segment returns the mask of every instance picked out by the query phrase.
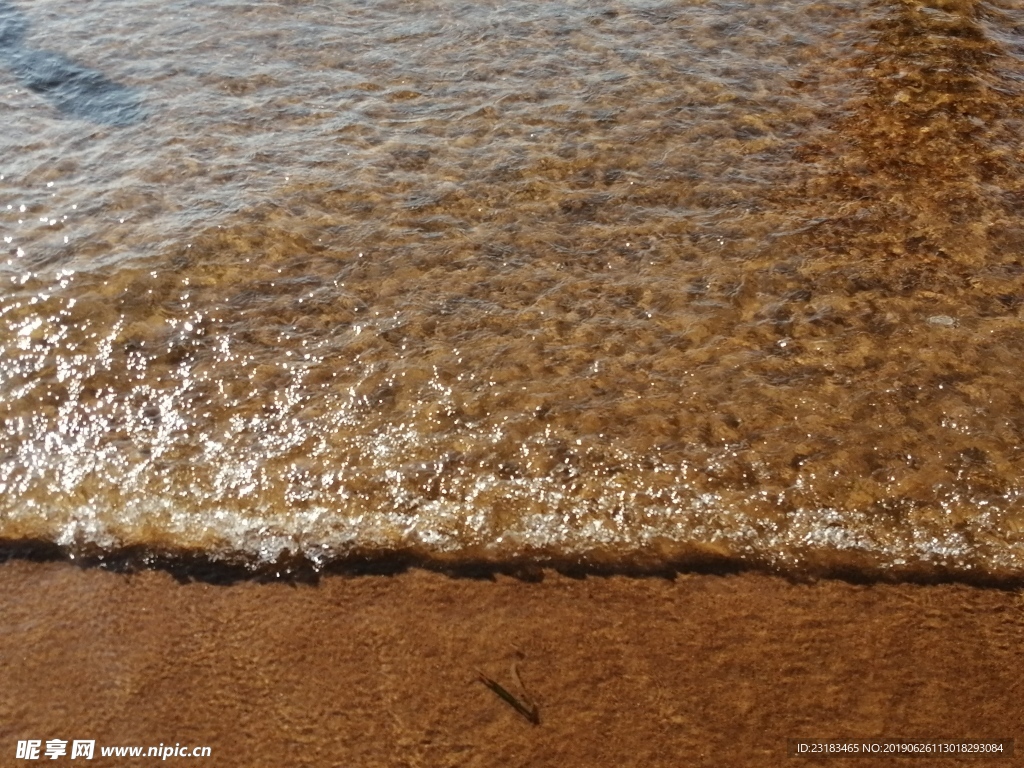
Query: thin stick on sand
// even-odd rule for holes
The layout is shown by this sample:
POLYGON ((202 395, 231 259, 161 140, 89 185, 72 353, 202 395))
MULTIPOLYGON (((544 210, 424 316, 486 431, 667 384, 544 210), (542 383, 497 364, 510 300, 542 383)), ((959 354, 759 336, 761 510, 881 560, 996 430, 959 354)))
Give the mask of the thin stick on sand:
POLYGON ((497 682, 478 670, 478 679, 493 692, 533 725, 540 725, 539 709, 526 693, 515 664, 513 662, 512 671, 521 691, 521 699, 515 696, 497 682))

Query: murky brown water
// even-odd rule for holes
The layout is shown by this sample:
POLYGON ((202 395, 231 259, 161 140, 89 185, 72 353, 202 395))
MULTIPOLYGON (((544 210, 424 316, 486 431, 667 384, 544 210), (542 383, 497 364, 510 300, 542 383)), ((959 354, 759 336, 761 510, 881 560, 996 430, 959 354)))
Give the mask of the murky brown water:
POLYGON ((902 2, 458 2, 397 0, 306 3, 7 0, 0 8, 0 100, 0 229, 8 255, 0 265, 0 537, 53 540, 73 552, 134 546, 267 561, 299 553, 316 562, 396 550, 444 560, 542 558, 622 564, 726 555, 785 569, 1024 575, 1024 311, 1024 6, 1010 0, 902 2), (103 98, 46 88, 33 68, 43 59, 95 73, 81 81, 103 98))

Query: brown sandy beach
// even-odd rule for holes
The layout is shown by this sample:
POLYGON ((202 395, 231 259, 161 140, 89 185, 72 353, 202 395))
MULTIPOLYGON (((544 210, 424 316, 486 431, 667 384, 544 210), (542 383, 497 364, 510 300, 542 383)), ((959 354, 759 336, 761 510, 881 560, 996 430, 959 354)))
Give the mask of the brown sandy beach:
POLYGON ((786 738, 1020 738, 1024 732, 1021 677, 1024 600, 1019 592, 954 585, 795 583, 767 575, 679 575, 674 578, 570 577, 549 573, 540 581, 456 578, 417 569, 391 576, 327 576, 314 585, 244 580, 228 585, 178 579, 159 569, 128 575, 64 563, 13 559, 0 566, 0 765, 34 764, 14 758, 18 739, 96 739, 97 753, 90 765, 152 765, 159 759, 100 758, 99 745, 210 745, 210 759, 169 758, 165 763, 223 766, 675 766, 900 764, 904 761, 866 759, 816 761, 786 757, 786 738), (516 691, 510 665, 517 659, 523 683, 538 704, 542 723, 534 727, 475 679, 479 670, 516 691))

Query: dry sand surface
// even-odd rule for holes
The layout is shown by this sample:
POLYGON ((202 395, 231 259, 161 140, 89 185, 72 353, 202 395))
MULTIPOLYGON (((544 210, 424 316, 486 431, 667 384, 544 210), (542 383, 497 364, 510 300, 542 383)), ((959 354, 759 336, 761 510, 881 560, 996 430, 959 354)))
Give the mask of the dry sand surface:
MULTIPOLYGON (((931 760, 810 760, 786 757, 787 737, 1018 738, 1024 735, 1024 686, 1021 681, 1024 602, 1020 593, 956 585, 796 583, 765 575, 680 575, 675 578, 569 577, 549 573, 540 581, 458 578, 417 570, 386 576, 328 576, 316 583, 183 581, 160 569, 127 575, 65 563, 14 559, 0 565, 0 766, 33 764, 14 759, 18 739, 96 739, 94 766, 155 765, 158 759, 101 759, 98 746, 171 743, 211 746, 212 756, 204 760, 169 758, 163 765, 258 766, 614 766, 927 765, 931 760), (533 726, 477 680, 480 671, 516 692, 511 663, 517 661, 523 684, 539 707, 541 725, 533 726)), ((65 758, 35 764, 80 764, 65 758)))

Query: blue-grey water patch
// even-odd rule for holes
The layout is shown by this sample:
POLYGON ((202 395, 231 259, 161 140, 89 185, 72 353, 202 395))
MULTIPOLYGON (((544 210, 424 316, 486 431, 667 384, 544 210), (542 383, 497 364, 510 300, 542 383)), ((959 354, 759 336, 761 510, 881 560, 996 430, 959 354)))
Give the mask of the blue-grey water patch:
POLYGON ((0 60, 29 90, 42 96, 64 115, 110 125, 127 125, 140 121, 144 116, 141 96, 133 89, 110 79, 100 72, 85 66, 59 52, 33 48, 25 40, 30 25, 22 13, 8 3, 0 1, 0 60))

